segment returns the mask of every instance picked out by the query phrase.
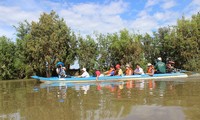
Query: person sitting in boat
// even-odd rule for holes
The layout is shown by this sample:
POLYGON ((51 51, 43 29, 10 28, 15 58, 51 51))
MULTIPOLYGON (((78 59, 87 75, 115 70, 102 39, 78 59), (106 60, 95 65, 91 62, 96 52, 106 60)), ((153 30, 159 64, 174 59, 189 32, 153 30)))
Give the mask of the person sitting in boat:
POLYGON ((133 70, 128 63, 127 65, 126 63, 126 71, 125 72, 126 76, 131 75, 133 75, 133 70))
POLYGON ((155 71, 154 68, 154 67, 150 62, 149 64, 148 62, 147 66, 148 66, 146 75, 147 74, 151 76, 153 76, 155 71))
POLYGON ((57 67, 56 72, 58 74, 59 78, 62 78, 67 76, 65 70, 67 69, 63 66, 61 65, 63 64, 59 64, 57 67))
POLYGON ((156 72, 158 74, 162 74, 166 73, 166 66, 164 62, 162 62, 162 58, 160 57, 157 58, 158 61, 155 66, 156 72))
POLYGON ((114 66, 111 65, 110 68, 111 69, 103 73, 107 76, 114 76, 115 74, 115 70, 114 66))
POLYGON ((144 73, 143 69, 141 68, 139 64, 136 64, 136 69, 134 70, 134 74, 137 75, 143 75, 144 73))
POLYGON ((78 76, 84 78, 86 77, 90 77, 89 73, 85 70, 87 69, 85 68, 82 69, 83 72, 81 76, 78 76))
POLYGON ((97 81, 99 79, 97 78, 104 76, 103 73, 102 75, 99 68, 97 68, 95 72, 96 78, 97 81))
POLYGON ((120 65, 118 63, 116 66, 116 76, 122 76, 123 74, 123 72, 120 65))
POLYGON ((97 78, 100 77, 101 73, 100 70, 96 70, 95 73, 97 78))
POLYGON ((166 65, 166 72, 168 73, 175 72, 175 67, 174 66, 175 62, 171 60, 169 60, 166 65))

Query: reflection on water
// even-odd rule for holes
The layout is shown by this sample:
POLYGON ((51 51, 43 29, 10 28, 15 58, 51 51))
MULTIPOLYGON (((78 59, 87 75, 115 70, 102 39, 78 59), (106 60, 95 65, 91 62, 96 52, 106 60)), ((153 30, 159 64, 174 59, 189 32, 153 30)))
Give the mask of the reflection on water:
POLYGON ((194 79, 185 79, 163 80, 145 80, 129 81, 107 82, 79 83, 68 83, 60 82, 48 84, 40 84, 33 80, 15 81, 0 82, 0 120, 49 120, 120 120, 169 120, 199 120, 200 116, 200 98, 199 94, 200 90, 200 81, 199 77, 194 79))

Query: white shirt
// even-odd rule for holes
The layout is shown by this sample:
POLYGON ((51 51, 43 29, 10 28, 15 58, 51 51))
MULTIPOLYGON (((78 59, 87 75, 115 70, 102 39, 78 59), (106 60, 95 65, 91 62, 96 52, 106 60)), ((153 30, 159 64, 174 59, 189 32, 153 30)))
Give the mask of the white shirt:
POLYGON ((81 76, 82 77, 90 77, 89 73, 86 71, 85 70, 81 76))
POLYGON ((142 68, 140 67, 139 69, 137 68, 133 71, 139 73, 144 74, 144 72, 142 68))
POLYGON ((57 68, 56 70, 57 74, 59 74, 64 73, 65 75, 65 69, 67 68, 63 67, 61 68, 57 68))

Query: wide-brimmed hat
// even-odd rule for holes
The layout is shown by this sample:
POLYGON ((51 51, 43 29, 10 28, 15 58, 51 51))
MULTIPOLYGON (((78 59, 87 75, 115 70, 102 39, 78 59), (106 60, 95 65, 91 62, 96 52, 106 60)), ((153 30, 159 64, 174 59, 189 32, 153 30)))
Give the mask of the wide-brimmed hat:
POLYGON ((64 66, 64 63, 62 62, 57 62, 56 65, 57 67, 61 65, 64 66))
POLYGON ((82 68, 83 71, 86 71, 86 68, 82 68))
POLYGON ((148 62, 147 66, 151 66, 153 64, 149 63, 148 62))
POLYGON ((130 67, 130 65, 128 64, 126 64, 126 67, 130 67))

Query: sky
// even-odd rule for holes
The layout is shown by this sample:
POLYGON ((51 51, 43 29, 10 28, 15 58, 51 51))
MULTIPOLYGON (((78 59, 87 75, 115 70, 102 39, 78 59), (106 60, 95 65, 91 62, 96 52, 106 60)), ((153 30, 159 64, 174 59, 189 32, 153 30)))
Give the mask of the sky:
POLYGON ((152 34, 152 32, 157 30, 158 28, 166 26, 176 25, 177 19, 181 19, 183 15, 187 18, 190 18, 193 14, 197 14, 197 12, 200 12, 200 0, 0 0, 0 36, 5 36, 15 41, 16 35, 16 29, 12 26, 18 26, 19 22, 23 22, 25 19, 29 22, 34 21, 38 21, 41 14, 45 12, 45 13, 49 13, 53 10, 58 14, 60 18, 64 18, 68 26, 76 33, 78 33, 84 36, 87 35, 91 35, 95 32, 104 34, 117 32, 125 28, 134 32, 143 34, 147 33, 152 34))

